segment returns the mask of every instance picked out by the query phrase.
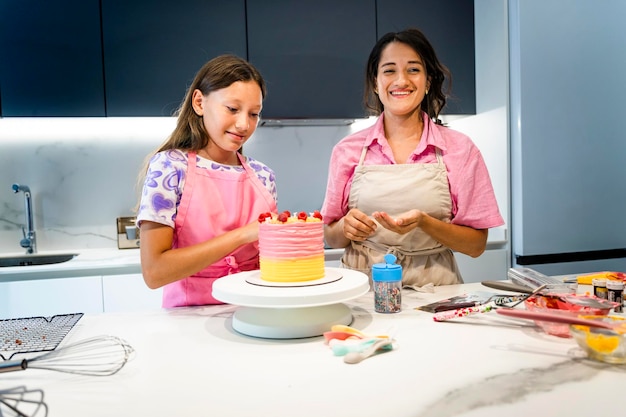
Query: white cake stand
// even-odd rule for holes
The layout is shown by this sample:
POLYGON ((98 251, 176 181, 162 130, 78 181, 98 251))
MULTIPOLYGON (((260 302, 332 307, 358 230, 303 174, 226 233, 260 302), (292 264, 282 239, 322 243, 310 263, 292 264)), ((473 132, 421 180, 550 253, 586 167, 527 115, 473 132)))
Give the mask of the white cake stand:
POLYGON ((343 302, 359 297, 369 291, 369 281, 367 275, 360 272, 341 268, 326 268, 326 278, 295 284, 296 285, 259 281, 260 270, 247 271, 224 277, 215 281, 213 285, 213 297, 225 303, 240 306, 234 313, 232 323, 233 329, 240 333, 255 337, 275 339, 288 339, 320 336, 334 324, 350 325, 353 319, 351 311, 343 302))

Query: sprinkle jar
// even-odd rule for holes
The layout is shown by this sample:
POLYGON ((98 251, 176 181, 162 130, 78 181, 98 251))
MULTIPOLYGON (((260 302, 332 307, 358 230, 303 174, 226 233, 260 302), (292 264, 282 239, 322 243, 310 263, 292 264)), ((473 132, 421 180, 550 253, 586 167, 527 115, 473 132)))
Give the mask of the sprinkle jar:
POLYGON ((379 313, 395 313, 401 311, 402 268, 402 266, 395 263, 397 259, 393 254, 384 255, 385 263, 377 263, 372 266, 372 278, 374 290, 374 297, 375 311, 379 313))

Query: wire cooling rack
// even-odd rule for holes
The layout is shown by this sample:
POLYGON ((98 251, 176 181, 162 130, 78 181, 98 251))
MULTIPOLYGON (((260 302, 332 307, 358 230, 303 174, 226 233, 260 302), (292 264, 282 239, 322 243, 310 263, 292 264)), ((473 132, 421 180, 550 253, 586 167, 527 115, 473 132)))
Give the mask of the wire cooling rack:
POLYGON ((7 319, 0 319, 0 357, 4 360, 8 360, 17 354, 50 351, 55 349, 83 315, 83 313, 73 313, 69 314, 57 315, 50 317, 38 317, 7 319))

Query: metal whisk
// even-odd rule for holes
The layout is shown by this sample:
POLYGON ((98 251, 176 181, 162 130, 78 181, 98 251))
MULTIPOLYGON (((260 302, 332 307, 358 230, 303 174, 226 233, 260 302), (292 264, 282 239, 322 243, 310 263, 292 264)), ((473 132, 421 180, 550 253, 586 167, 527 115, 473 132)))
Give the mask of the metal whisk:
POLYGON ((96 336, 64 346, 29 359, 15 360, 0 362, 0 373, 23 370, 30 368, 50 370, 74 374, 97 376, 104 376, 116 374, 126 363, 130 358, 134 350, 126 341, 114 336, 96 336))
POLYGON ((4 390, 0 390, 0 417, 43 417, 47 416, 48 408, 43 399, 44 395, 43 391, 39 389, 35 390, 29 390, 24 386, 20 386, 13 388, 4 390))

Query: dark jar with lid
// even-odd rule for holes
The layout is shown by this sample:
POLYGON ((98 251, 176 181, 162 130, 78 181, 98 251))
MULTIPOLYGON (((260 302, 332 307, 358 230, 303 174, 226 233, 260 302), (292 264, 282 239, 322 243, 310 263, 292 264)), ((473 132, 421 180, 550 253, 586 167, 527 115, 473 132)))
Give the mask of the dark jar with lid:
POLYGON ((592 283, 594 294, 597 297, 605 299, 608 299, 608 293, 606 284, 607 280, 605 279, 594 279, 593 278, 592 283))
POLYGON ((618 306, 614 307, 614 312, 623 312, 623 299, 624 283, 620 281, 611 280, 607 280, 606 285, 608 297, 607 297, 609 301, 612 301, 618 303, 618 306))

